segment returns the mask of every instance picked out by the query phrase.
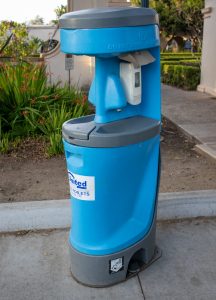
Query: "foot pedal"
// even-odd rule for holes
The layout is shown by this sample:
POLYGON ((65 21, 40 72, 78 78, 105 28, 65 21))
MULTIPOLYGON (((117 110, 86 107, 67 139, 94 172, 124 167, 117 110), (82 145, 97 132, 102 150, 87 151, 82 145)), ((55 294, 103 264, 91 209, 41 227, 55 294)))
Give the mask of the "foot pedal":
POLYGON ((156 261, 162 256, 162 252, 160 248, 156 246, 155 249, 154 255, 152 259, 151 260, 148 264, 143 263, 143 261, 139 260, 132 259, 129 264, 128 269, 127 279, 128 279, 134 276, 140 272, 144 270, 150 266, 150 265, 156 261))

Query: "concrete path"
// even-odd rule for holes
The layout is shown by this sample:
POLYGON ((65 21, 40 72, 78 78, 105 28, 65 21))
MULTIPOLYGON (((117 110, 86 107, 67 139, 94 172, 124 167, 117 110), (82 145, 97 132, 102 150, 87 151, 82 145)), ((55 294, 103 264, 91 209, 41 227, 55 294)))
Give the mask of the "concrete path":
POLYGON ((204 153, 212 158, 216 159, 216 99, 211 96, 195 91, 186 91, 165 85, 162 86, 163 106, 163 115, 178 126, 186 135, 194 139, 197 143, 196 147, 198 151, 204 153))
POLYGON ((199 220, 176 223, 161 223, 158 227, 158 245, 163 249, 163 255, 161 259, 154 263, 151 267, 132 279, 110 288, 97 289, 85 287, 75 282, 70 275, 68 249, 67 244, 68 234, 68 230, 60 230, 51 232, 37 233, 31 233, 24 235, 0 235, 0 300, 94 300, 144 300, 142 299, 151 300, 215 300, 216 290, 216 241, 216 220, 203 220, 199 220))
MULTIPOLYGON (((70 227, 71 219, 70 200, 52 200, 50 201, 45 201, 23 202, 0 204, 0 232, 10 232, 34 230, 53 229, 61 229, 70 227)), ((181 219, 199 217, 207 217, 216 216, 216 190, 205 190, 203 191, 182 192, 176 193, 163 193, 159 195, 158 214, 158 220, 166 220, 181 219)))
POLYGON ((158 244, 163 251, 163 255, 161 259, 144 272, 140 274, 142 285, 146 300, 212 300, 216 299, 216 253, 215 249, 216 245, 216 220, 202 222, 197 220, 197 221, 174 224, 168 224, 159 226, 158 235, 158 244))

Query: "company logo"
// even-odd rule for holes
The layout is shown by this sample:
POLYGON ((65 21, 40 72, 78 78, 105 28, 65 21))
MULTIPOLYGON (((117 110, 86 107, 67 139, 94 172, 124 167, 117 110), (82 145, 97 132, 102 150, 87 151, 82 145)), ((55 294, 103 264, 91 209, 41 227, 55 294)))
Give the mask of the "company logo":
POLYGON ((109 273, 112 274, 120 272, 120 271, 124 270, 124 257, 119 257, 121 258, 114 259, 109 261, 109 273))
POLYGON ((76 186, 78 190, 79 189, 86 190, 87 188, 87 181, 81 181, 77 180, 75 176, 70 172, 68 172, 69 176, 69 180, 72 184, 76 186))

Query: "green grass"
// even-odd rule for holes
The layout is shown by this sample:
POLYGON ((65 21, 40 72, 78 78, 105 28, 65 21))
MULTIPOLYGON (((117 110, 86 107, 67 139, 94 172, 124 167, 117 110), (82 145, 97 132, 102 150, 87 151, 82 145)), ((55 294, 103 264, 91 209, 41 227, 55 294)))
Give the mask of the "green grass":
POLYGON ((10 147, 10 143, 9 134, 7 133, 3 134, 1 134, 0 141, 0 153, 6 153, 8 152, 10 147))

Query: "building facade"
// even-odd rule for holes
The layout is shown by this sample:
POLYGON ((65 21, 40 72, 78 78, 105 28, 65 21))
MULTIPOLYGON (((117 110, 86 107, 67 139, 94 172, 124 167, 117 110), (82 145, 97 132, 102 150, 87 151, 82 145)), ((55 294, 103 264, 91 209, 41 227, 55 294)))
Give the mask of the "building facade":
POLYGON ((205 8, 203 9, 204 23, 203 43, 202 52, 201 75, 201 81, 198 87, 199 91, 208 93, 216 97, 216 35, 215 31, 216 27, 216 0, 205 0, 205 8))

